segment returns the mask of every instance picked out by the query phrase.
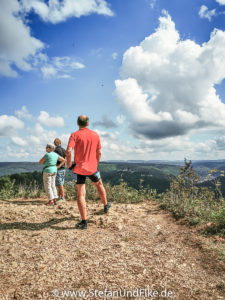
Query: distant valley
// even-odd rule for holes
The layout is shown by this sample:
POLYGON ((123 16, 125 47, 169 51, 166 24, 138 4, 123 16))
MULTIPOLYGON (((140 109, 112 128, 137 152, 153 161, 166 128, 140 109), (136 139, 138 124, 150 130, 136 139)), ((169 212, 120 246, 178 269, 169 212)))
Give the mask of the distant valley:
MULTIPOLYGON (((184 161, 137 161, 114 161, 100 162, 99 169, 104 182, 108 182, 112 185, 118 185, 121 181, 125 181, 128 185, 137 189, 148 186, 152 189, 156 189, 158 193, 165 192, 169 187, 171 182, 180 172, 180 168, 184 166, 184 161)), ((41 172, 43 167, 36 162, 0 162, 0 177, 6 175, 37 172, 41 172)), ((225 160, 215 160, 213 161, 193 161, 193 167, 195 171, 200 177, 200 181, 204 182, 204 186, 207 185, 206 178, 209 171, 213 169, 219 170, 212 175, 215 177, 219 176, 221 171, 225 171, 225 160)), ((70 181, 73 180, 73 175, 71 171, 67 170, 66 175, 66 181, 70 181)), ((9 177, 13 178, 15 177, 11 176, 9 177)))

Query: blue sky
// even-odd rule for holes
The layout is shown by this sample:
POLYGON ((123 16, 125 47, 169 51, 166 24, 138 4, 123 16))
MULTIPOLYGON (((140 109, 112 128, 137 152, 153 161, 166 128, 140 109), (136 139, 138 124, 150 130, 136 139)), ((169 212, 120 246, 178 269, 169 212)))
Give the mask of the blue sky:
POLYGON ((225 0, 72 0, 1 0, 0 5, 0 110, 0 161, 37 161, 42 157, 46 144, 53 141, 55 137, 60 137, 66 147, 70 133, 77 130, 76 120, 78 115, 87 114, 90 119, 90 128, 98 132, 102 142, 102 160, 120 159, 173 160, 186 158, 193 159, 224 159, 225 131, 225 0))

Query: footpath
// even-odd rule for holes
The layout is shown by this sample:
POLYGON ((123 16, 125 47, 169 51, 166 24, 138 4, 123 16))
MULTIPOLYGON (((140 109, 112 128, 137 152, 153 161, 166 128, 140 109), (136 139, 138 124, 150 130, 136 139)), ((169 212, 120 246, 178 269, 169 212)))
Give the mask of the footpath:
POLYGON ((71 201, 52 207, 45 207, 46 199, 14 199, 0 202, 0 300, 14 299, 21 300, 31 300, 42 299, 46 300, 69 299, 149 299, 209 300, 225 299, 225 263, 215 251, 220 241, 214 237, 204 237, 197 232, 196 228, 178 224, 167 212, 160 210, 154 202, 148 201, 136 204, 113 204, 108 215, 103 214, 101 202, 87 202, 89 221, 87 230, 78 230, 74 227, 79 218, 76 202, 71 201))

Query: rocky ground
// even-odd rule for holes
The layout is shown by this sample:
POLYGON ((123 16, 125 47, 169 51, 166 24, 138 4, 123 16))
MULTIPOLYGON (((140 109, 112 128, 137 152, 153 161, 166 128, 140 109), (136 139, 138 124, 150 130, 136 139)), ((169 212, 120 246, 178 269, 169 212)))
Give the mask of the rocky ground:
POLYGON ((72 201, 52 207, 43 206, 47 199, 26 200, 18 199, 7 201, 0 201, 0 214, 1 218, 0 231, 0 299, 30 299, 82 299, 86 298, 93 299, 120 299, 126 298, 131 299, 205 299, 225 299, 225 263, 215 252, 210 245, 221 243, 218 239, 204 237, 198 234, 196 229, 177 224, 168 213, 160 210, 154 202, 145 202, 137 204, 113 204, 108 215, 104 215, 101 203, 88 203, 88 214, 89 218, 88 229, 84 231, 73 228, 79 218, 76 203, 72 201))

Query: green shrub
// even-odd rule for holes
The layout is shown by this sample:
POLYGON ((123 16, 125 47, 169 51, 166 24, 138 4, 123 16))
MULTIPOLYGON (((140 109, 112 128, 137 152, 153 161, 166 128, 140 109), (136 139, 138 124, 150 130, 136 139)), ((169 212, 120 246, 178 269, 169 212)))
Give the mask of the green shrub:
POLYGON ((224 200, 221 194, 218 190, 220 186, 218 179, 216 179, 217 189, 217 195, 219 195, 219 199, 215 194, 215 191, 211 191, 211 190, 205 187, 199 188, 197 185, 197 175, 195 174, 190 162, 185 161, 185 166, 181 170, 180 175, 178 176, 171 182, 170 187, 165 193, 155 198, 159 202, 162 209, 166 209, 172 212, 173 216, 177 219, 184 218, 188 221, 190 225, 196 225, 199 223, 203 224, 210 221, 214 222, 213 231, 214 233, 219 231, 225 234, 225 207, 224 200))
POLYGON ((15 180, 11 180, 8 175, 0 178, 0 199, 4 200, 12 198, 16 197, 15 196, 16 191, 15 190, 15 180))
POLYGON ((16 184, 16 179, 11 179, 11 176, 4 176, 0 178, 0 199, 5 200, 13 198, 36 198, 42 196, 44 192, 42 188, 37 183, 35 179, 27 184, 23 183, 16 184))
POLYGON ((211 216, 212 221, 215 223, 216 227, 220 228, 221 229, 225 229, 225 203, 223 203, 223 205, 217 212, 213 212, 211 216))
MULTIPOLYGON (((108 183, 105 183, 104 185, 106 192, 108 201, 112 202, 123 203, 135 203, 140 202, 156 194, 156 190, 148 190, 147 188, 143 188, 139 190, 139 191, 135 189, 128 186, 126 182, 125 182, 121 179, 119 185, 116 185, 112 186, 108 183)), ((88 200, 95 201, 99 201, 99 197, 97 191, 97 190, 90 180, 86 180, 86 198, 88 202, 88 200)), ((69 200, 76 199, 77 196, 76 191, 76 186, 75 181, 73 181, 65 184, 65 192, 66 190, 65 197, 69 200)))

